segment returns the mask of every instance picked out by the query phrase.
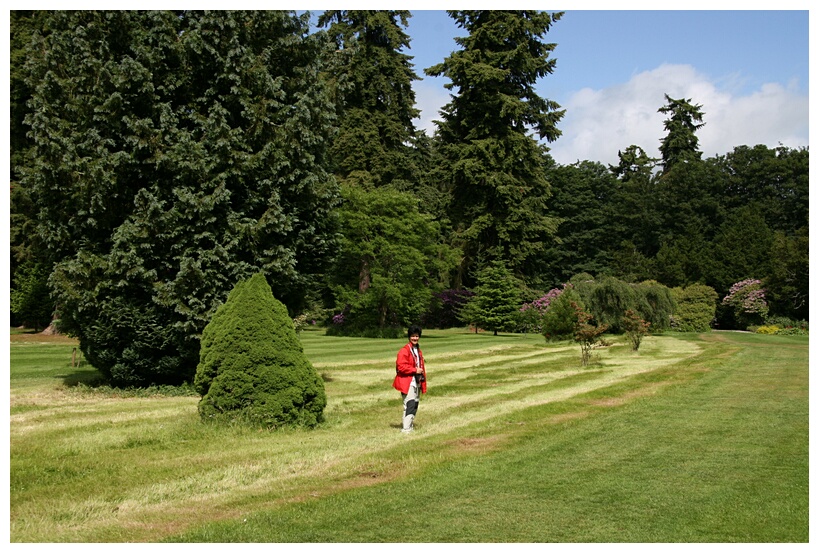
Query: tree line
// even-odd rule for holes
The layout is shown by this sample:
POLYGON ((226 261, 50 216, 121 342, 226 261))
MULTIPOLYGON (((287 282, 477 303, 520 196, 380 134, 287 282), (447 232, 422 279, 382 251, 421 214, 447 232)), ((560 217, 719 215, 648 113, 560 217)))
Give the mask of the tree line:
MULTIPOLYGON (((771 315, 808 319, 808 150, 741 144, 723 155, 702 159, 696 133, 706 122, 704 108, 690 99, 660 98, 658 108, 666 117, 659 159, 651 159, 640 145, 620 145, 616 167, 589 160, 561 166, 550 157, 548 144, 560 139, 561 106, 536 94, 534 83, 556 71, 555 47, 545 37, 564 14, 533 11, 449 11, 466 36, 456 38, 458 49, 423 73, 448 78, 450 95, 431 138, 414 126, 417 110, 411 82, 418 79, 406 30, 411 11, 329 10, 318 15, 318 30, 310 28, 310 14, 285 11, 18 11, 10 12, 11 172, 10 246, 12 323, 42 327, 56 320, 61 330, 77 337, 88 360, 119 386, 191 382, 199 357, 201 332, 236 283, 261 272, 292 317, 326 323, 333 332, 389 336, 411 322, 447 318, 445 298, 467 298, 480 288, 482 271, 505 270, 514 276, 520 302, 530 302, 582 273, 634 283, 652 280, 668 287, 708 286, 723 298, 738 281, 760 279, 771 315)), ((739 325, 734 310, 718 305, 714 323, 725 329, 739 325)))

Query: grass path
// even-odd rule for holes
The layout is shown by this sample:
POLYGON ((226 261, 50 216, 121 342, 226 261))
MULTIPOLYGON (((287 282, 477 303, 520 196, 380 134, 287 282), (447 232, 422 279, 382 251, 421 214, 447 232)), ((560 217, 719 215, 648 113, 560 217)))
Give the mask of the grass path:
MULTIPOLYGON (((399 433, 400 399, 391 386, 395 353, 404 341, 331 338, 310 332, 302 334, 306 353, 325 380, 328 396, 327 421, 320 429, 270 432, 202 425, 198 420, 195 397, 112 397, 64 387, 63 383, 83 380, 84 371, 55 363, 57 347, 63 360, 71 346, 11 342, 11 541, 153 541, 182 536, 191 541, 237 541, 235 522, 257 513, 263 522, 265 512, 297 514, 299 509, 322 504, 329 507, 362 488, 373 492, 461 462, 492 458, 531 440, 532 433, 588 419, 647 397, 660 396, 702 374, 705 365, 745 350, 737 344, 667 336, 647 338, 637 355, 620 343, 600 351, 594 366, 580 368, 578 347, 544 346, 541 337, 515 335, 496 337, 432 330, 422 340, 430 373, 430 393, 421 400, 417 432, 409 436, 399 433), (224 520, 227 527, 212 532, 212 523, 224 520)), ((292 534, 260 522, 254 531, 268 534, 262 541, 311 541, 310 534, 292 534)))

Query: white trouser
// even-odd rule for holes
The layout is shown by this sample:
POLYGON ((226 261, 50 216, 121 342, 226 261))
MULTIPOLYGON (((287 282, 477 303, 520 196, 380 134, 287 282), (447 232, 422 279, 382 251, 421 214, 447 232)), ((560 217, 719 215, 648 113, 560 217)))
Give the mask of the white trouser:
POLYGON ((415 378, 412 380, 407 394, 402 394, 403 402, 403 431, 409 431, 413 429, 413 423, 418 406, 419 394, 419 389, 415 378))

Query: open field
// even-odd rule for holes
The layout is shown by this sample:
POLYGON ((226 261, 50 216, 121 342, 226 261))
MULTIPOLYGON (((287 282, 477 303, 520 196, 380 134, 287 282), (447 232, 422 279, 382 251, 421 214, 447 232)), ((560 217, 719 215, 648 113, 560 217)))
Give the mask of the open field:
POLYGON ((422 343, 428 365, 430 393, 423 398, 413 435, 400 434, 400 397, 391 387, 395 353, 405 341, 327 337, 315 331, 301 333, 307 356, 324 378, 329 402, 324 425, 314 430, 289 429, 273 432, 201 424, 196 411, 197 396, 128 395, 76 384, 95 381, 95 370, 85 365, 71 367, 73 343, 65 340, 46 343, 34 335, 12 336, 10 347, 10 536, 12 542, 418 542, 806 542, 808 538, 808 338, 724 333, 648 336, 636 355, 617 337, 612 346, 597 351, 594 365, 581 368, 576 344, 545 345, 541 336, 473 334, 452 330, 424 332, 422 343))

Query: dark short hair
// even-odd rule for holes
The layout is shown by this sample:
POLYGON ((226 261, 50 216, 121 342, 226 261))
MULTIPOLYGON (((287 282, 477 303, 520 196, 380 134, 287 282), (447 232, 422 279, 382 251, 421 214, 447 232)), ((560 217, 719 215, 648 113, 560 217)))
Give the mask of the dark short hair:
POLYGON ((422 333, 422 330, 420 326, 416 325, 411 325, 408 329, 407 336, 408 338, 412 336, 417 334, 420 337, 422 333))

